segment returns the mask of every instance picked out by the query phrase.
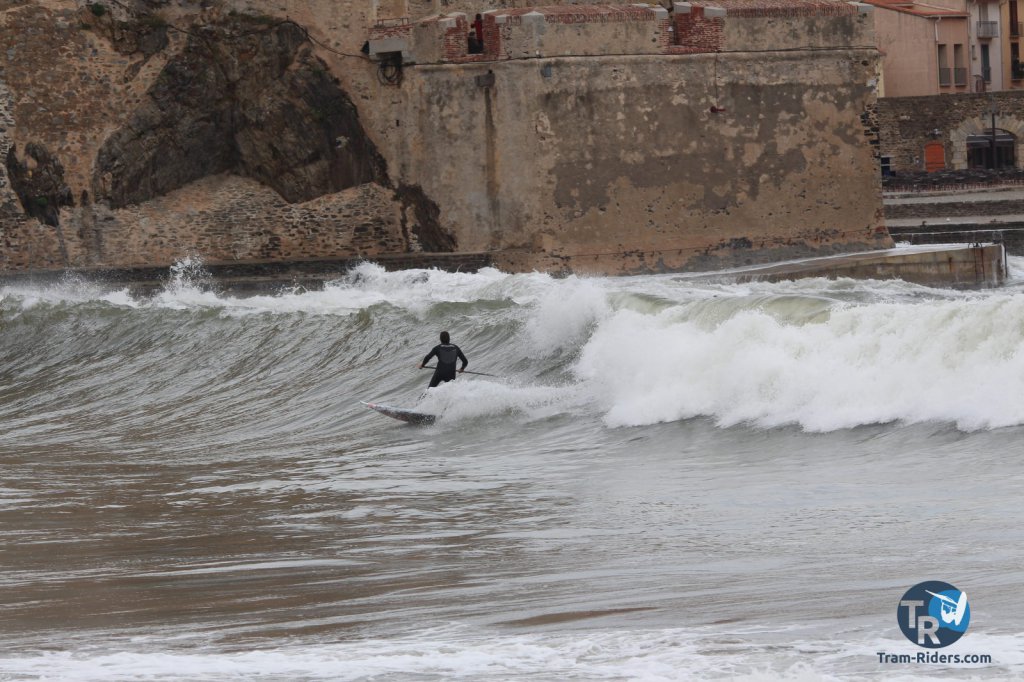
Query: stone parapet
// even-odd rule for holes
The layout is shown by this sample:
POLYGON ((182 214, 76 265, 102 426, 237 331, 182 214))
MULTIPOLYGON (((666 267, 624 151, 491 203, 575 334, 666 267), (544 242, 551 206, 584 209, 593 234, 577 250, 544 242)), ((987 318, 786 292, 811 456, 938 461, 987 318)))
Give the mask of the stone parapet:
POLYGON ((372 51, 387 38, 390 51, 402 50, 411 64, 461 63, 537 57, 666 54, 864 47, 873 45, 873 25, 869 16, 850 3, 825 0, 710 0, 706 2, 675 2, 671 12, 659 5, 544 6, 488 10, 477 15, 457 11, 415 21, 411 31, 396 27, 375 27, 370 30, 372 51))

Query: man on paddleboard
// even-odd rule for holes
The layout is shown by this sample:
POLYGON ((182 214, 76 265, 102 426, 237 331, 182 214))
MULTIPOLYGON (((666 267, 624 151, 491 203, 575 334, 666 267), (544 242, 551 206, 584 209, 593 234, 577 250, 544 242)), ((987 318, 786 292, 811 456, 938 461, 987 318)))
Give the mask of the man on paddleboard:
POLYGON ((457 371, 462 374, 468 364, 468 360, 458 346, 450 343, 450 335, 446 330, 440 333, 441 343, 433 348, 422 361, 419 367, 421 370, 433 357, 437 356, 437 365, 428 388, 434 388, 442 382, 447 382, 456 378, 456 361, 461 359, 462 365, 457 371))

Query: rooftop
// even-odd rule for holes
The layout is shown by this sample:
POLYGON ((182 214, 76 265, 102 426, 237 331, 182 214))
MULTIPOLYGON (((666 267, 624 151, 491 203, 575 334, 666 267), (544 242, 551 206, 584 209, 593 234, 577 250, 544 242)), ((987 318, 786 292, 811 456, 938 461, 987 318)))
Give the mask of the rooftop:
POLYGON ((903 0, 861 0, 864 2, 880 8, 927 18, 970 18, 967 12, 922 3, 903 0))

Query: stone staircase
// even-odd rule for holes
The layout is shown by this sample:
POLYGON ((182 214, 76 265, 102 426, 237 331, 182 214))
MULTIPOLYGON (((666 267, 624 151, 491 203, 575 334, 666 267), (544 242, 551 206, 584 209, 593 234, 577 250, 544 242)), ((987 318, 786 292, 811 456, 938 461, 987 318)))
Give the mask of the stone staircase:
POLYGON ((956 243, 1003 243, 1009 255, 1024 255, 1024 186, 1013 185, 969 190, 902 193, 892 192, 883 197, 887 228, 895 241, 915 244, 956 243))

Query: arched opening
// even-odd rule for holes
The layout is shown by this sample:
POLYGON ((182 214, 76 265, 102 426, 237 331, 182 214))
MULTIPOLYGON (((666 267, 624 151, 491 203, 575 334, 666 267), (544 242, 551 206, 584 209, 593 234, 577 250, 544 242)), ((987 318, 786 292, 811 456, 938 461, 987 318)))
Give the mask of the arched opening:
POLYGON ((1015 167, 1015 153, 1016 139, 1013 134, 1005 130, 995 128, 983 133, 968 135, 966 139, 968 168, 973 169, 990 169, 1011 168, 1015 167))

